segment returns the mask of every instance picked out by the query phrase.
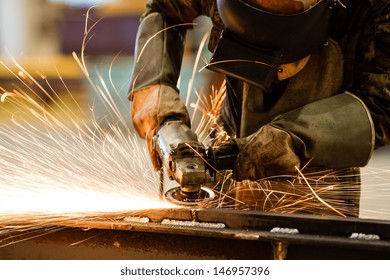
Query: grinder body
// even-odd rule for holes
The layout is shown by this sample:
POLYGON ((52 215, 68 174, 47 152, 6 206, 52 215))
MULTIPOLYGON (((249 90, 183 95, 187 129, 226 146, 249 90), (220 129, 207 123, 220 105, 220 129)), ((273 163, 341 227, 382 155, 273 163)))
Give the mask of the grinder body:
POLYGON ((196 193, 200 191, 200 187, 206 182, 206 170, 204 160, 201 158, 205 156, 205 151, 203 145, 199 142, 195 133, 187 126, 180 121, 168 121, 160 128, 155 140, 156 141, 155 146, 170 180, 174 180, 179 183, 182 191, 186 193, 196 193))
POLYGON ((215 196, 211 189, 204 187, 210 177, 211 179, 217 170, 228 170, 232 169, 237 157, 238 150, 236 146, 228 145, 224 146, 224 148, 215 150, 211 149, 206 149, 203 144, 199 142, 196 134, 186 125, 179 121, 167 121, 159 130, 154 139, 154 145, 159 155, 170 180, 175 180, 179 185, 179 187, 168 191, 165 196, 171 202, 182 205, 197 205, 212 200, 215 196))

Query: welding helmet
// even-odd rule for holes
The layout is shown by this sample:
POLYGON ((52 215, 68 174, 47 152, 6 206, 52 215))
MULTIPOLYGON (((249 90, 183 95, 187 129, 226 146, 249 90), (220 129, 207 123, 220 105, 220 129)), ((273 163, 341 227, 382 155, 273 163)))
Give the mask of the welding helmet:
POLYGON ((210 69, 245 81, 260 87, 269 88, 275 76, 277 69, 283 64, 295 62, 307 56, 324 44, 327 40, 332 13, 332 7, 338 3, 334 0, 311 1, 310 5, 304 5, 308 0, 298 1, 286 0, 282 1, 272 0, 217 0, 217 8, 225 28, 218 42, 208 67, 210 69), (290 2, 290 6, 283 6, 281 2, 290 2))

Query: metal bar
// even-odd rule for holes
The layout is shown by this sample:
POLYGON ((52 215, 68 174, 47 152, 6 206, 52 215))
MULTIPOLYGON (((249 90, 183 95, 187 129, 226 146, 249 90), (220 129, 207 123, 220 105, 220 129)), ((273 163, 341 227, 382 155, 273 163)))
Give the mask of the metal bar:
MULTIPOLYGON (((300 258, 348 258, 353 259, 366 258, 387 259, 390 255, 390 221, 351 218, 323 217, 310 215, 269 213, 264 212, 220 209, 169 208, 171 209, 153 209, 134 212, 113 214, 105 217, 90 218, 85 220, 70 220, 52 225, 72 229, 70 235, 81 230, 87 232, 98 232, 102 235, 114 236, 125 240, 135 235, 147 236, 152 240, 140 245, 146 252, 150 251, 150 242, 158 242, 159 238, 164 237, 165 242, 175 243, 180 240, 186 243, 187 249, 191 251, 191 258, 196 258, 198 252, 194 240, 203 240, 205 246, 209 246, 212 251, 214 244, 241 244, 243 252, 237 253, 237 258, 257 255, 251 250, 260 250, 258 258, 300 258)), ((212 253, 214 258, 225 258, 226 250, 212 253)), ((126 251, 125 257, 134 245, 130 244, 117 249, 126 251)), ((19 254, 23 242, 19 243, 16 235, 12 240, 16 242, 19 254)), ((40 246, 39 239, 32 241, 28 245, 40 246)), ((57 232, 47 234, 46 239, 50 236, 56 241, 57 232)), ((106 242, 100 246, 111 246, 106 242)), ((92 247, 97 247, 96 239, 92 247)), ((122 240, 119 244, 128 244, 122 240)), ((228 258, 234 258, 231 252, 228 258)), ((87 245, 89 241, 85 241, 83 246, 87 245)))

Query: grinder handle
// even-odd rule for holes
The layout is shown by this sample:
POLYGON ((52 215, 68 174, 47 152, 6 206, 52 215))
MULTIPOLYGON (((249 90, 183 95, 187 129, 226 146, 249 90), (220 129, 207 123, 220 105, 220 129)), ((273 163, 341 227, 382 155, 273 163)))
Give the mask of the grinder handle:
POLYGON ((207 155, 209 165, 210 165, 215 169, 209 171, 213 174, 215 170, 221 171, 226 170, 232 170, 238 157, 239 149, 235 142, 228 142, 223 144, 222 144, 216 148, 209 148, 208 151, 208 157, 207 155))

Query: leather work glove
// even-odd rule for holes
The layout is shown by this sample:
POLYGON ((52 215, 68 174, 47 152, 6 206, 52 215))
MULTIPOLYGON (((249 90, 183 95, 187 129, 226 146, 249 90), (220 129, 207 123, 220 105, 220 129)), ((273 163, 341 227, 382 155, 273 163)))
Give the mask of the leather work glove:
POLYGON ((144 88, 132 93, 132 102, 133 100, 132 114, 133 124, 138 133, 141 137, 145 138, 152 163, 156 171, 162 168, 162 163, 160 157, 158 156, 153 138, 157 133, 160 126, 165 120, 170 119, 180 120, 190 128, 190 119, 185 105, 181 102, 180 97, 176 90, 168 86, 160 85, 155 85, 144 88))
POLYGON ((190 119, 185 104, 180 101, 179 90, 176 85, 180 74, 181 63, 184 50, 184 37, 186 30, 180 27, 174 28, 168 28, 170 23, 159 13, 150 11, 143 16, 137 33, 135 59, 134 67, 130 84, 129 94, 129 98, 132 102, 132 118, 134 127, 140 136, 146 139, 151 160, 156 171, 162 168, 162 164, 154 146, 153 139, 162 123, 168 119, 173 120, 179 120, 190 128, 190 119))
POLYGON ((241 181, 247 179, 254 181, 263 178, 278 175, 284 175, 296 173, 297 171, 295 167, 300 167, 300 158, 295 154, 293 140, 289 133, 271 125, 266 125, 262 127, 256 133, 244 138, 231 139, 238 146, 239 152, 238 157, 233 169, 233 175, 236 180, 241 181))
POLYGON ((287 175, 293 173, 299 168, 310 161, 309 167, 328 169, 339 169, 366 166, 373 152, 375 140, 374 126, 370 114, 362 101, 354 95, 348 92, 310 103, 302 107, 278 116, 269 124, 262 127, 255 133, 245 138, 232 139, 238 147, 239 152, 233 171, 233 176, 238 180, 256 180, 275 175, 287 175))

